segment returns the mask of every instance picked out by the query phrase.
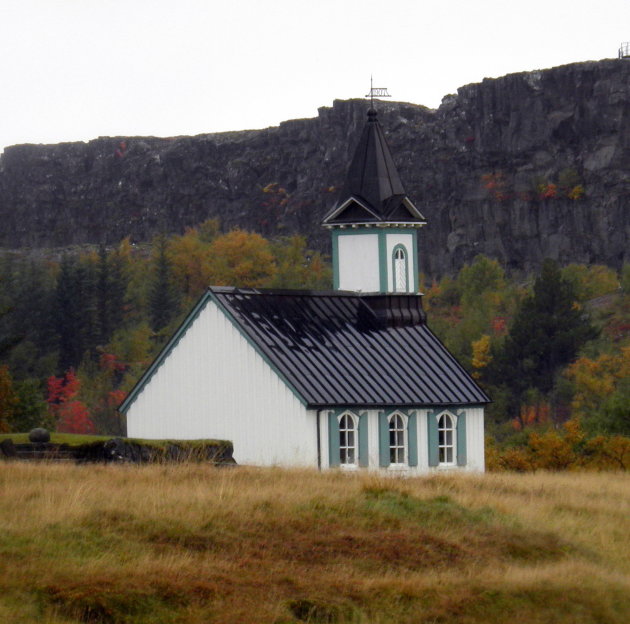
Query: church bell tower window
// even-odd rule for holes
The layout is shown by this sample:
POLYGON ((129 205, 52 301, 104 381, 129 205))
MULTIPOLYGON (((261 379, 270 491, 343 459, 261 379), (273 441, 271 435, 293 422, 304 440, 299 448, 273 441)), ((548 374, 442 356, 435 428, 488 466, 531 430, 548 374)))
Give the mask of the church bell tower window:
POLYGON ((399 245, 395 249, 393 255, 393 268, 394 288, 394 292, 408 292, 408 278, 407 255, 404 247, 399 245))

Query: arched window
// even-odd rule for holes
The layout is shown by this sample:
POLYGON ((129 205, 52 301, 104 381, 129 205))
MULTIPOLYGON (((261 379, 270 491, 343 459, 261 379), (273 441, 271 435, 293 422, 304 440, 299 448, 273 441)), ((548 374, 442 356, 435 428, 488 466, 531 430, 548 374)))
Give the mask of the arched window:
POLYGON ((451 415, 447 413, 443 413, 439 418, 438 423, 438 450, 439 464, 444 465, 455 464, 455 424, 451 415))
POLYGON ((405 420, 399 413, 393 413, 389 419, 389 438, 390 460, 390 464, 406 464, 407 460, 407 425, 405 420))
POLYGON ((339 418, 339 441, 340 465, 357 465, 357 423, 353 415, 346 412, 339 418))
POLYGON ((407 255, 403 246, 397 245, 394 250, 393 255, 393 268, 394 292, 408 292, 407 260, 407 255))

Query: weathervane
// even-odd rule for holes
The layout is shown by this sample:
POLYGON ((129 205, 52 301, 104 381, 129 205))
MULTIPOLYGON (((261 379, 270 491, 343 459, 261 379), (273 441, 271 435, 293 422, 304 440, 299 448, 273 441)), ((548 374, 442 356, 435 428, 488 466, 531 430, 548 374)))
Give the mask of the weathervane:
POLYGON ((364 97, 370 97, 370 107, 373 108, 374 97, 391 97, 391 95, 387 92, 387 88, 373 87, 373 78, 371 75, 370 82, 370 92, 364 97))

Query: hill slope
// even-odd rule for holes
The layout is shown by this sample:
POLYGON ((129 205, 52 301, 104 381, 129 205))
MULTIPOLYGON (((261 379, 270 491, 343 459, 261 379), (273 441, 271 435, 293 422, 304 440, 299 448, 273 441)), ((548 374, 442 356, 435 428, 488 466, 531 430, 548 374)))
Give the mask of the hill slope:
POLYGON ((625 624, 630 617, 630 573, 628 553, 629 476, 625 474, 439 475, 416 479, 281 470, 215 469, 203 465, 157 466, 146 468, 9 464, 0 473, 1 508, 0 620, 10 622, 162 624, 166 622, 347 623, 487 624, 571 622, 575 624, 625 624))

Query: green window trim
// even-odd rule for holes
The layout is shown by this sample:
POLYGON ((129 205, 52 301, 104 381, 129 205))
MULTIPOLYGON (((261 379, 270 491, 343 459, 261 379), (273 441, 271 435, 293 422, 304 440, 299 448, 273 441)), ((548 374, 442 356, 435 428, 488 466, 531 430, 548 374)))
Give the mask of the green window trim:
POLYGON ((439 441, 438 437, 437 410, 428 410, 427 415, 428 450, 428 463, 430 467, 435 467, 439 466, 439 452, 438 445, 439 441))
POLYGON ((427 410, 428 452, 429 466, 433 467, 446 466, 467 466, 467 438, 466 415, 466 411, 460 411, 459 414, 448 409, 427 410), (454 429, 454 439, 455 445, 453 461, 446 463, 441 463, 439 457, 439 441, 438 424, 439 418, 444 414, 448 414, 452 421, 454 429))
POLYGON ((416 411, 410 411, 408 418, 407 430, 408 452, 408 464, 410 467, 414 467, 418 466, 418 443, 417 420, 417 415, 416 411))
POLYGON ((456 452, 456 462, 458 466, 465 466, 467 463, 467 447, 466 424, 466 412, 462 412, 457 415, 456 432, 456 441, 457 445, 456 452))
POLYGON ((389 428, 389 417, 382 411, 378 413, 379 431, 379 466, 386 469, 390 464, 389 428))
POLYGON ((391 256, 392 278, 392 292, 402 292, 406 293, 410 292, 409 285, 409 253, 405 245, 398 243, 393 248, 391 256), (402 252, 404 261, 405 281, 404 290, 398 290, 397 285, 397 281, 396 256, 398 251, 402 252))
POLYGON ((328 415, 328 421, 329 425, 328 429, 329 437, 329 467, 339 467, 340 465, 339 427, 339 421, 337 415, 333 410, 328 415))
POLYGON ((328 415, 329 467, 340 467, 343 465, 349 467, 357 466, 366 468, 369 464, 368 419, 368 415, 366 410, 358 414, 348 409, 337 409, 329 411, 328 415), (354 445, 356 462, 352 463, 342 464, 341 459, 341 437, 340 422, 344 415, 348 415, 354 423, 355 441, 354 445))

